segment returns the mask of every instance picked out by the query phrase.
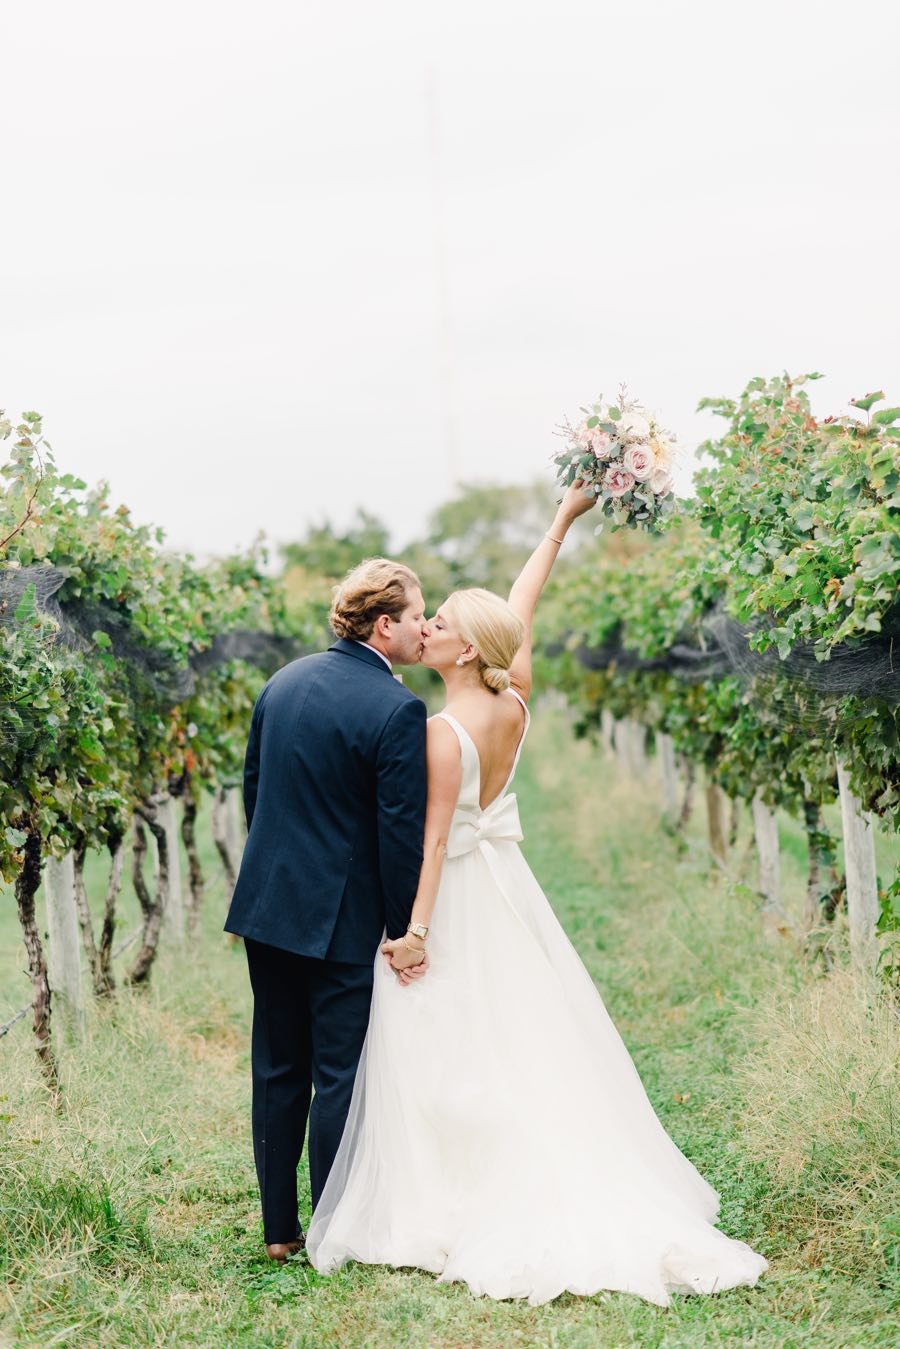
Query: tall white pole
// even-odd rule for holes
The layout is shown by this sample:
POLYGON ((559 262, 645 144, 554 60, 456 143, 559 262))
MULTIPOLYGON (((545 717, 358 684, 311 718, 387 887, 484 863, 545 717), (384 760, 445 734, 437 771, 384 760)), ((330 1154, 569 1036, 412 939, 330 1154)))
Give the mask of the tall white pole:
MULTIPOLYGON (((181 840, 175 799, 169 796, 158 805, 158 819, 165 829, 168 851, 169 875, 169 888, 167 904, 163 920, 163 931, 179 945, 183 943, 185 932, 185 912, 181 862, 181 840)), ((158 875, 158 855, 157 857, 157 877, 158 875)))
POLYGON ((239 870, 243 852, 244 842, 244 823, 241 788, 237 787, 227 788, 225 803, 225 827, 226 845, 233 863, 235 874, 239 870))
POLYGON ((614 744, 618 768, 624 777, 630 777, 632 770, 632 760, 628 718, 615 719, 614 726, 614 744))
POLYGON ((43 877, 46 905, 49 952, 49 982, 53 994, 63 1009, 64 1019, 77 1034, 83 1025, 84 1007, 81 973, 81 951, 74 882, 74 858, 71 852, 60 859, 49 858, 46 864, 43 877))
POLYGON ((758 865, 758 889, 764 900, 764 922, 769 922, 771 914, 778 909, 780 901, 780 871, 779 838, 776 813, 762 798, 759 788, 753 797, 752 810, 758 865))
POLYGON ((836 759, 841 806, 844 853, 851 952, 855 963, 862 968, 873 966, 877 956, 876 925, 879 913, 874 835, 871 817, 862 810, 861 802, 851 789, 849 768, 840 760, 836 759))
POLYGON ((614 749, 615 720, 612 713, 609 709, 605 707, 601 709, 601 744, 603 749, 606 754, 612 756, 614 749))
POLYGON ((674 743, 671 736, 660 731, 656 736, 656 745, 659 758, 662 782, 664 815, 668 825, 674 825, 679 815, 678 780, 674 743))

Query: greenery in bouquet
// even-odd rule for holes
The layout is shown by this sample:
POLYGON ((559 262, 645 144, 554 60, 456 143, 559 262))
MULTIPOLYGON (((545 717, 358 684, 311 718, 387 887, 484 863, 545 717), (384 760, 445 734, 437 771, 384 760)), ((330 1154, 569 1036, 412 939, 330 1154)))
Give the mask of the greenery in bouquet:
POLYGON ((561 430, 567 446, 553 456, 559 485, 565 489, 580 480, 586 493, 595 495, 603 518, 594 531, 599 534, 608 520, 613 529, 628 528, 658 532, 675 507, 672 473, 675 457, 675 438, 660 425, 657 419, 635 400, 629 399, 623 387, 616 403, 607 403, 601 398, 589 407, 582 407, 583 418, 574 426, 566 422, 561 430))

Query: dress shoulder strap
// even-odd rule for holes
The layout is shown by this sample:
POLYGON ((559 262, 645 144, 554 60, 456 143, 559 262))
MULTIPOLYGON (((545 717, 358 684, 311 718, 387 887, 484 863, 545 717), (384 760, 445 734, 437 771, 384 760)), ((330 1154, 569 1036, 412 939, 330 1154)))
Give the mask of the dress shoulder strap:
POLYGON ((465 751, 468 746, 478 754, 470 735, 466 729, 453 715, 448 712, 442 710, 434 714, 435 717, 443 720, 449 724, 454 731, 461 748, 461 752, 465 757, 465 751))
POLYGON ((525 724, 527 729, 531 719, 528 707, 521 695, 514 689, 510 687, 505 691, 512 695, 521 705, 525 714, 525 724))
POLYGON ((480 763, 477 748, 465 727, 451 714, 444 711, 433 714, 447 723, 455 733, 459 745, 462 776, 459 804, 477 802, 480 783, 480 763))
POLYGON ((464 729, 455 717, 451 714, 443 710, 433 714, 435 718, 441 719, 447 722, 459 736, 459 731, 464 729))

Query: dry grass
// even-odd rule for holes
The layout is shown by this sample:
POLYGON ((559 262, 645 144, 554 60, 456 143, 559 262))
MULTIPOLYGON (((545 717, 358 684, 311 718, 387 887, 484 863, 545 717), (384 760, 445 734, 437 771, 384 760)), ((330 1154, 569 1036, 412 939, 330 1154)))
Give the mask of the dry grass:
POLYGON ((863 1269, 888 1252, 895 1260, 900 1254, 900 1124, 897 1089, 900 1060, 900 1008, 884 988, 841 967, 789 996, 774 990, 755 1008, 748 1030, 753 1048, 737 1073, 745 1099, 744 1131, 750 1150, 768 1158, 773 1180, 786 1198, 797 1206, 798 1221, 810 1230, 806 1250, 810 1261, 835 1263, 845 1269, 863 1269))

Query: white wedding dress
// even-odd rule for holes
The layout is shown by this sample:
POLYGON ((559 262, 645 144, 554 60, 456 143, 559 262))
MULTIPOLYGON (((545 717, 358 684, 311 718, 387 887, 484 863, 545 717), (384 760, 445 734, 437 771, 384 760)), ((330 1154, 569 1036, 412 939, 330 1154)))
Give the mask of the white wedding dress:
POLYGON ((318 1272, 329 1273, 348 1260, 421 1268, 495 1299, 522 1298, 539 1305, 561 1294, 622 1290, 666 1306, 672 1293, 706 1293, 755 1282, 768 1263, 743 1242, 728 1238, 714 1227, 719 1197, 665 1134, 601 998, 524 859, 516 798, 507 794, 519 755, 502 794, 482 811, 478 751, 460 722, 441 712, 460 740, 462 780, 429 937, 430 969, 420 981, 404 987, 377 956, 370 1023, 341 1146, 307 1236, 307 1252, 318 1272))

